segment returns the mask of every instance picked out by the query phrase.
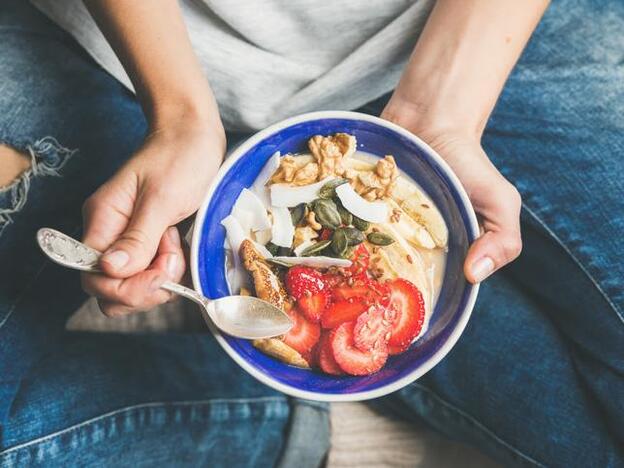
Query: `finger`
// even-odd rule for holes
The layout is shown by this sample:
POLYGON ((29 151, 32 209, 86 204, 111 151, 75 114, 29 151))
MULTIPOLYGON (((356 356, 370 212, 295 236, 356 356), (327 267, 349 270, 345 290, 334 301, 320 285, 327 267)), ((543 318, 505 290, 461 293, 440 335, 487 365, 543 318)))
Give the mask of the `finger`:
POLYGON ((163 236, 159 245, 157 256, 150 268, 155 268, 166 272, 170 281, 178 283, 182 278, 186 269, 185 257, 180 235, 176 226, 170 226, 163 236))
POLYGON ((110 276, 120 278, 127 278, 148 267, 154 258, 162 236, 168 226, 168 222, 163 214, 163 209, 154 197, 145 196, 138 201, 128 226, 121 235, 104 254, 101 259, 100 264, 104 272, 110 276))
POLYGON ((522 243, 519 218, 520 214, 521 201, 518 193, 514 188, 506 191, 487 211, 483 224, 484 233, 473 243, 469 249, 464 266, 465 277, 472 283, 477 283, 484 280, 494 272, 518 257, 522 248, 522 243))
POLYGON ((98 298, 123 306, 132 310, 146 310, 160 304, 168 301, 171 297, 170 293, 160 288, 164 282, 168 280, 168 276, 160 270, 146 270, 126 279, 115 279, 107 277, 104 275, 85 275, 85 280, 83 282, 83 288, 90 294, 98 298))
MULTIPOLYGON (((180 237, 177 228, 171 226, 162 238, 158 250, 158 255, 148 270, 141 272, 126 279, 111 278, 104 275, 83 274, 82 279, 84 290, 90 294, 103 300, 105 304, 103 310, 108 316, 108 311, 113 309, 113 304, 125 313, 135 310, 145 310, 172 299, 170 294, 158 289, 165 280, 179 282, 185 272, 185 264, 180 237)), ((111 315, 119 315, 116 310, 111 315)))
POLYGON ((83 206, 83 242, 88 245, 102 252, 106 251, 123 232, 128 225, 134 201, 119 184, 110 182, 105 184, 86 200, 83 206))
POLYGON ((124 306, 118 303, 99 298, 98 297, 97 302, 100 310, 106 317, 113 318, 128 315, 134 311, 134 309, 124 306))

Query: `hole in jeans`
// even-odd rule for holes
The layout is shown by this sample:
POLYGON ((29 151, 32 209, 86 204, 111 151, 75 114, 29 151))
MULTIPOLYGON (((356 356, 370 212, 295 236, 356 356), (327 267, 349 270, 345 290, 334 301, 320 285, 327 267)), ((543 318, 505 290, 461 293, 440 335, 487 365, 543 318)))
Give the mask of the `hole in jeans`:
POLYGON ((0 188, 8 186, 13 182, 25 171, 31 167, 30 157, 6 145, 0 145, 0 188))
POLYGON ((32 177, 53 176, 60 176, 59 172, 68 160, 75 154, 77 150, 71 150, 60 145, 57 140, 52 137, 45 137, 34 142, 21 145, 12 145, 5 141, 0 141, 0 235, 7 226, 13 222, 12 216, 23 208, 26 203, 32 177))

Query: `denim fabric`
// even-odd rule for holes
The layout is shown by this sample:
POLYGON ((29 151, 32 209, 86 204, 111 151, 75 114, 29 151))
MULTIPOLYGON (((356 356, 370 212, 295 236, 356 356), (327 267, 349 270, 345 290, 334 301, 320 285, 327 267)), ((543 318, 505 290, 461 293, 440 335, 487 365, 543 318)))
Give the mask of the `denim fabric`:
MULTIPOLYGON (((324 405, 289 399, 259 384, 240 370, 207 335, 118 335, 67 333, 63 327, 68 316, 84 299, 76 274, 47 263, 34 245, 34 232, 44 224, 79 236, 81 202, 138 147, 146 130, 144 117, 133 96, 98 68, 70 38, 22 2, 4 0, 0 1, 0 140, 31 154, 35 168, 0 197, 0 466, 149 465, 271 466, 281 460, 282 466, 316 466, 327 449, 327 413, 324 405)), ((393 395, 371 403, 382 411, 410 421, 424 422, 451 437, 471 443, 508 465, 579 467, 624 467, 624 236, 624 3, 560 0, 552 4, 511 77, 488 124, 483 143, 496 165, 520 190, 524 198, 523 223, 524 250, 520 259, 485 282, 471 321, 452 353, 423 378, 393 395)), ((378 114, 388 96, 360 110, 378 114)), ((231 142, 245 136, 230 135, 231 142)))
POLYGON ((405 417, 422 420, 450 436, 474 443, 506 464, 572 467, 624 467, 624 216, 624 3, 560 0, 552 3, 505 87, 485 132, 482 144, 497 167, 516 185, 523 197, 522 225, 524 249, 520 258, 484 284, 468 327, 446 359, 420 380, 378 403, 405 417))
POLYGON ((133 335, 74 333, 64 331, 66 319, 85 299, 76 272, 67 271, 47 261, 38 250, 34 238, 37 228, 48 225, 80 237, 82 202, 121 165, 143 141, 147 124, 135 98, 99 67, 63 32, 23 1, 0 1, 0 141, 29 155, 34 166, 0 194, 0 466, 270 466, 299 457, 303 466, 317 467, 328 448, 329 429, 327 405, 290 399, 258 383, 227 357, 210 334, 133 335), (297 434, 302 423, 316 436, 304 440, 297 434))

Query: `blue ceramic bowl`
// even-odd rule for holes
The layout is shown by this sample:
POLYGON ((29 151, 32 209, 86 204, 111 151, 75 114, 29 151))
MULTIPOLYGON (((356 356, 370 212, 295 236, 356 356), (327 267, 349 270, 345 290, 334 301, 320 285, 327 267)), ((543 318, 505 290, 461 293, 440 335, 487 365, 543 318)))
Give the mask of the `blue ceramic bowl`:
POLYGON ((307 151, 307 140, 314 135, 344 132, 357 136, 358 149, 380 156, 392 154, 400 168, 417 182, 438 206, 449 228, 449 248, 442 288, 427 332, 403 354, 390 357, 381 371, 366 377, 332 376, 286 365, 256 350, 249 341, 230 337, 213 328, 212 332, 225 351, 248 372, 262 382, 289 395, 302 398, 327 401, 352 401, 376 398, 399 389, 420 377, 438 363, 453 347, 467 324, 479 289, 465 280, 462 266, 469 244, 478 236, 478 227, 474 211, 462 186, 447 164, 427 145, 411 133, 387 121, 368 115, 350 112, 328 111, 305 114, 278 123, 256 134, 236 149, 225 162, 197 214, 192 243, 191 264, 194 287, 207 296, 215 299, 229 294, 224 265, 224 243, 225 233, 220 221, 229 214, 242 188, 251 186, 267 159, 277 150, 283 154, 307 151))

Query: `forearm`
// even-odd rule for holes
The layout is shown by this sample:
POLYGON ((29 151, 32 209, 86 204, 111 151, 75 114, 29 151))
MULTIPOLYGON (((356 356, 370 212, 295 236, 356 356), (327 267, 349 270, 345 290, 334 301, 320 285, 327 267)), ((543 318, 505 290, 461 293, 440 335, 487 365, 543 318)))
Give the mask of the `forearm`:
POLYGON ((438 0, 412 54, 398 86, 385 112, 385 117, 403 124, 408 121, 412 131, 457 132, 480 136, 507 78, 548 4, 548 0, 531 0, 527 3, 514 0, 438 0))
POLYGON ((85 3, 119 58, 133 83, 139 100, 146 114, 152 130, 156 130, 176 121, 196 121, 222 131, 215 100, 193 50, 176 0, 153 0, 147 1, 125 0, 85 0, 85 3))

